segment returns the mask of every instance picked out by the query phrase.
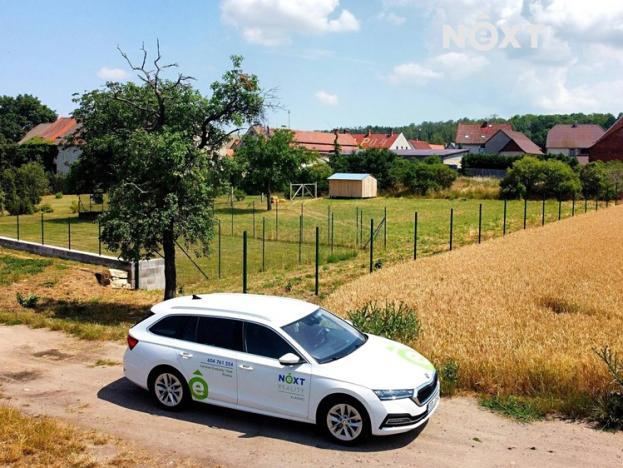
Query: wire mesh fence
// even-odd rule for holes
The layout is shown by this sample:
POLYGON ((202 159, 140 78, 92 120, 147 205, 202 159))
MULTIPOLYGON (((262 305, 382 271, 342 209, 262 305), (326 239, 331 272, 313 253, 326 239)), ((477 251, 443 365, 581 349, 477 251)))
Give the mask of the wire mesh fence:
MULTIPOLYGON (((263 272, 275 272, 299 269, 313 270, 318 252, 318 264, 323 265, 353 258, 363 251, 369 256, 371 226, 374 237, 374 250, 370 264, 374 267, 376 258, 388 263, 432 254, 552 222, 616 204, 597 200, 558 201, 554 200, 464 200, 394 198, 367 200, 332 200, 324 199, 280 201, 269 212, 260 197, 249 197, 238 202, 220 198, 213 206, 214 236, 204 254, 198 246, 179 246, 177 250, 178 281, 180 285, 195 285, 211 279, 243 277, 243 235, 247 233, 246 271, 248 276, 263 272), (316 250, 316 228, 318 228, 318 250, 316 250)), ((0 235, 38 243, 115 256, 100 240, 101 230, 97 210, 105 210, 105 203, 91 204, 88 210, 76 211, 74 205, 84 205, 89 197, 66 196, 60 201, 48 196, 53 212, 0 217, 0 235)))

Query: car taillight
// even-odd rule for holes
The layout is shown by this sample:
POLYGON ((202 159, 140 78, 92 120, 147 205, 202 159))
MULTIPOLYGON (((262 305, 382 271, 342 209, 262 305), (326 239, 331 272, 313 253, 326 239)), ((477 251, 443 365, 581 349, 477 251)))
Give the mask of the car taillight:
POLYGON ((133 350, 136 345, 137 345, 139 341, 135 338, 130 335, 128 335, 127 338, 127 343, 130 350, 133 350))

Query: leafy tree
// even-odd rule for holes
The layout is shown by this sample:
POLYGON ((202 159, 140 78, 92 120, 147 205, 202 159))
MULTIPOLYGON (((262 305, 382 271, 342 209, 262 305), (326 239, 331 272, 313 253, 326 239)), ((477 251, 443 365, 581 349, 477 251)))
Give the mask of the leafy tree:
POLYGON ((395 188, 405 190, 412 194, 425 195, 430 192, 445 189, 450 187, 457 177, 457 172, 446 165, 438 158, 432 157, 422 161, 409 160, 402 158, 397 158, 392 167, 391 172, 391 176, 395 188))
POLYGON ((295 180, 300 172, 303 164, 311 162, 313 155, 307 150, 293 144, 293 133, 287 129, 278 129, 266 136, 258 132, 246 135, 243 139, 235 157, 241 163, 245 181, 245 187, 255 187, 267 193, 267 210, 272 210, 272 194, 277 188, 281 188, 290 181, 295 180))
POLYGON ((142 47, 141 65, 135 65, 124 52, 120 51, 140 80, 140 84, 108 82, 104 88, 85 93, 75 99, 79 106, 74 115, 82 125, 79 137, 85 142, 77 171, 91 175, 98 187, 109 189, 109 210, 102 217, 102 238, 109 248, 120 251, 123 257, 134 260, 149 258, 161 250, 165 265, 165 299, 176 296, 176 245, 179 239, 188 246, 198 246, 203 253, 207 251, 212 232, 213 221, 211 211, 212 201, 222 181, 221 161, 218 151, 229 135, 243 125, 263 117, 264 97, 256 76, 247 74, 242 70, 242 57, 232 56, 232 68, 225 72, 221 80, 211 84, 211 97, 205 97, 190 84, 191 77, 179 74, 177 79, 167 79, 163 73, 177 64, 161 65, 160 44, 151 65, 147 65, 148 52, 142 47))
POLYGON ((0 97, 0 144, 3 139, 5 143, 19 141, 31 128, 40 123, 51 122, 57 119, 57 114, 45 105, 37 98, 31 95, 25 94, 14 97, 5 95, 0 97))
POLYGON ((39 163, 32 162, 24 165, 16 169, 11 168, 3 170, 0 180, 0 185, 1 189, 4 193, 4 205, 6 209, 11 215, 24 214, 30 214, 34 212, 34 206, 41 202, 41 197, 48 191, 48 179, 43 168, 39 163))
POLYGON ((390 174, 391 167, 397 156, 392 152, 385 149, 366 149, 347 155, 343 155, 345 163, 345 168, 344 172, 361 173, 368 173, 373 175, 378 181, 379 188, 384 189, 388 189, 392 187, 392 180, 390 174))
POLYGON ((317 183, 317 188, 319 193, 328 191, 328 177, 332 175, 333 171, 331 167, 325 162, 320 161, 304 167, 303 167, 298 180, 302 183, 317 183))
POLYGON ((582 186, 582 193, 585 198, 590 199, 594 199, 601 198, 606 190, 607 182, 607 174, 606 165, 601 161, 595 161, 597 162, 592 162, 582 167, 579 173, 582 186))
POLYGON ((532 157, 525 157, 514 163, 500 183, 502 194, 505 198, 515 198, 554 197, 560 200, 576 197, 581 189, 581 184, 579 176, 569 165, 561 161, 553 159, 547 160, 542 160, 532 157))

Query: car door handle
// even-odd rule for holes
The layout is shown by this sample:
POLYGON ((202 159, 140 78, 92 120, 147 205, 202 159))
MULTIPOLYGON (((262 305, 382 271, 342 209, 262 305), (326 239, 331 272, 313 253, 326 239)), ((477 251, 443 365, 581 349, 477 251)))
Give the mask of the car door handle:
POLYGON ((253 370, 253 367, 249 365, 244 364, 240 364, 239 367, 239 368, 244 370, 251 371, 253 370))
POLYGON ((179 355, 182 359, 189 359, 193 357, 193 355, 192 353, 184 352, 180 352, 179 355))

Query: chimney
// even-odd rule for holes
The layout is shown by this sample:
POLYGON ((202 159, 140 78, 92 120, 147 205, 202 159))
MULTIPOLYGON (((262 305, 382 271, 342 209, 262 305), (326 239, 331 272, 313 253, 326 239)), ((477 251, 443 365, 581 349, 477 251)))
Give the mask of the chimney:
POLYGON ((370 137, 371 132, 370 129, 371 128, 368 128, 365 135, 366 138, 370 137))
POLYGON ((388 134, 387 132, 387 136, 392 136, 394 132, 393 133, 393 129, 389 129, 388 134))
POLYGON ((481 128, 486 128, 490 126, 488 121, 483 121, 482 125, 481 123, 481 128))

